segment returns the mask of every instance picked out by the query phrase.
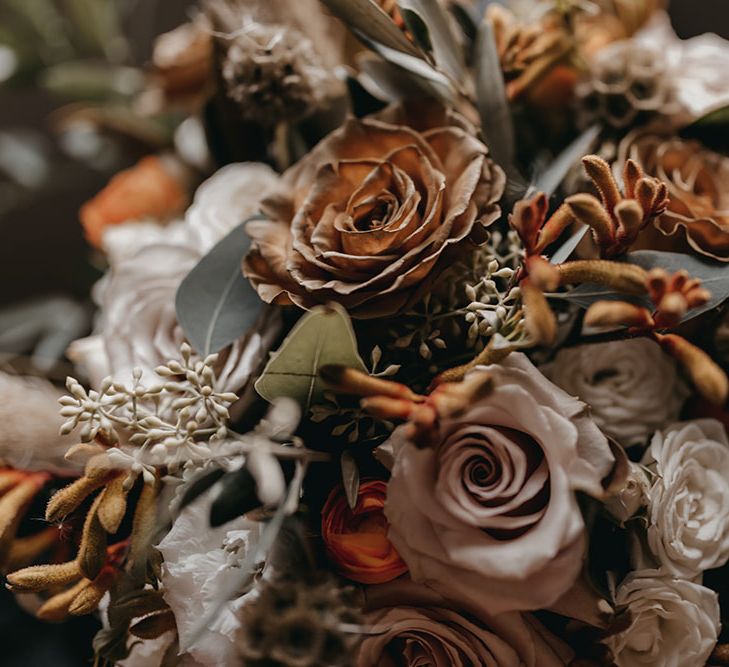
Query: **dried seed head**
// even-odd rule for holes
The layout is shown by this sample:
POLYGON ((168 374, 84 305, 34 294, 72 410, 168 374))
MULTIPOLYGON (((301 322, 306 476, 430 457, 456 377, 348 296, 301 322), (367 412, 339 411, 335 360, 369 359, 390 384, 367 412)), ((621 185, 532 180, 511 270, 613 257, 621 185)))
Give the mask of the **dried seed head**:
POLYGON ((65 620, 69 614, 69 607, 74 600, 83 589, 92 582, 86 579, 82 579, 73 586, 62 592, 50 598, 36 611, 36 615, 39 619, 50 622, 57 622, 65 620))
MULTIPOLYGON (((283 120, 297 120, 312 113, 327 95, 332 86, 333 75, 323 64, 311 40, 293 26, 260 23, 241 15, 234 19, 227 19, 226 31, 215 33, 219 69, 226 95, 236 102, 244 118, 268 125, 274 125, 283 120), (230 21, 237 21, 234 29, 230 21)), ((220 20, 214 20, 219 26, 220 20)))
POLYGON ((525 325, 530 338, 535 344, 548 346, 553 344, 556 337, 557 329, 556 319, 542 291, 528 280, 524 280, 521 284, 521 291, 524 307, 525 325))
POLYGON ((73 583, 82 577, 78 564, 75 560, 60 564, 31 566, 7 575, 7 580, 12 590, 23 592, 37 592, 73 583))
POLYGON ((102 491, 96 498, 90 508, 84 523, 77 559, 81 573, 87 578, 94 579, 102 569, 106 561, 107 554, 106 550, 107 544, 106 533, 98 517, 98 510, 104 495, 102 491))
POLYGON ((586 312, 584 318, 585 325, 596 327, 612 327, 621 326, 634 327, 640 329, 649 329, 653 327, 654 321, 647 309, 623 301, 598 301, 590 306, 586 312))
POLYGON ((105 567, 96 578, 81 589, 73 600, 69 605, 68 610, 70 614, 76 616, 89 614, 95 611, 104 596, 112 586, 118 575, 118 571, 112 567, 105 567))
POLYGON ((104 485, 108 478, 101 477, 91 478, 84 476, 56 492, 49 500, 46 510, 45 518, 47 522, 55 522, 64 518, 72 512, 93 492, 104 485))
POLYGON ((701 396, 714 405, 723 406, 729 397, 729 380, 725 372, 702 350, 680 336, 674 334, 658 335, 658 339, 663 349, 676 359, 686 372, 701 396))
POLYGON ((577 84, 576 90, 579 101, 580 123, 585 127, 598 122, 605 122, 615 128, 624 128, 630 125, 638 124, 660 115, 670 115, 678 110, 675 91, 665 56, 659 49, 629 41, 615 43, 600 51, 590 64, 590 77, 577 84))
POLYGON ((646 293, 646 282, 649 274, 639 266, 632 264, 602 260, 577 260, 564 263, 557 266, 560 276, 560 284, 565 285, 589 282, 604 285, 626 294, 641 295, 646 293))

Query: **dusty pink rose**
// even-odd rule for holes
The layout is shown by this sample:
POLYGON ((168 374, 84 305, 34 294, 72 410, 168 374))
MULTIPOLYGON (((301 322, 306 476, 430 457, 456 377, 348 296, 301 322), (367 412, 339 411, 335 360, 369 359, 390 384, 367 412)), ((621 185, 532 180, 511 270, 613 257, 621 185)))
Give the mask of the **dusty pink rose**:
POLYGON ((399 109, 391 109, 375 117, 349 120, 283 175, 279 189, 263 201, 262 208, 268 219, 248 223, 247 230, 254 242, 242 268, 264 301, 307 308, 331 301, 340 303, 356 318, 391 316, 409 305, 443 266, 446 252, 499 217, 498 201, 504 191, 504 172, 487 157, 488 151, 463 120, 436 109, 422 108, 410 115, 399 109))
POLYGON ((366 635, 362 643, 355 663, 357 667, 494 667, 566 667, 572 656, 571 652, 561 641, 549 634, 531 615, 514 612, 487 619, 478 619, 450 608, 440 596, 414 584, 405 578, 382 586, 369 587, 366 592, 367 606, 371 610, 365 620, 371 624, 372 633, 366 635))
POLYGON ((442 420, 438 446, 420 450, 403 438, 401 429, 394 434, 395 459, 384 512, 391 525, 389 536, 415 580, 426 584, 448 598, 490 615, 516 610, 530 610, 549 606, 571 587, 581 568, 585 544, 585 528, 574 492, 579 489, 598 496, 602 493, 601 480, 611 471, 614 460, 606 439, 585 413, 585 405, 550 383, 522 354, 513 354, 499 366, 483 367, 496 375, 496 389, 459 416, 442 420))

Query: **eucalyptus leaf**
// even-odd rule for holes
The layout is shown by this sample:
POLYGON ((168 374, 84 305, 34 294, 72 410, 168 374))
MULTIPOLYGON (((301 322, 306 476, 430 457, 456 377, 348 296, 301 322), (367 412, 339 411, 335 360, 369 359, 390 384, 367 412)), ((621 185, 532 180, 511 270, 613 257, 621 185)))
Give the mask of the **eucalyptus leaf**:
POLYGON ((695 121, 680 131, 681 136, 688 139, 696 139, 700 141, 710 148, 725 153, 729 153, 729 106, 725 106, 709 113, 695 121))
POLYGON ((356 462, 350 451, 344 451, 341 456, 340 462, 342 477, 342 482, 349 507, 353 510, 356 506, 359 492, 360 478, 359 470, 356 462))
POLYGON ((482 131, 493 157, 502 167, 507 168, 513 163, 515 150, 513 121, 507 97, 503 76, 491 25, 487 20, 483 20, 480 25, 475 47, 475 78, 476 102, 481 122, 482 131))
MULTIPOLYGON (((210 250, 183 280, 178 289, 176 297, 176 307, 177 317, 187 338, 199 354, 208 355, 219 351, 246 333, 258 318, 262 308, 262 302, 255 291, 241 273, 241 259, 250 247, 250 240, 244 229, 247 221, 238 226, 210 250)), ((263 218, 256 216, 248 220, 263 218)))
POLYGON ((420 57, 418 49, 409 41, 387 13, 382 10, 373 0, 322 0, 325 5, 355 33, 384 46, 413 56, 420 57))
POLYGON ((205 471, 194 478, 186 487, 179 504, 179 510, 185 507, 196 499, 215 484, 219 480, 224 476, 225 472, 224 468, 216 468, 211 471, 205 471))
POLYGON ((703 260, 694 255, 648 250, 642 250, 627 254, 627 258, 630 263, 636 264, 647 270, 654 268, 662 268, 671 273, 684 269, 688 272, 691 277, 701 279, 703 287, 711 293, 711 297, 705 305, 689 311, 682 321, 686 321, 704 313, 720 305, 729 297, 729 267, 722 263, 703 260))
POLYGON ((320 367, 330 364, 347 366, 366 373, 367 369, 358 352, 356 339, 349 316, 341 306, 333 304, 329 306, 318 306, 303 316, 290 332, 277 352, 273 353, 261 376, 255 383, 255 389, 263 398, 271 402, 277 397, 288 396, 297 401, 306 414, 311 405, 321 400, 326 385, 319 375, 320 367))
POLYGON ((569 144, 555 159, 549 166, 536 180, 534 190, 543 192, 549 197, 554 193, 564 180, 572 167, 584 156, 590 151, 601 131, 601 126, 596 124, 586 130, 569 144))
POLYGON ((554 252, 550 260, 551 264, 560 264, 566 261, 578 245, 589 229, 589 226, 583 223, 579 223, 580 227, 554 252))
MULTIPOLYGON (((725 265, 714 262, 703 261, 694 256, 678 253, 646 250, 626 254, 621 260, 640 266, 645 269, 662 268, 671 273, 683 269, 687 271, 691 277, 701 279, 703 285, 711 294, 709 301, 703 306, 690 310, 682 320, 685 322, 721 305, 729 296, 729 271, 725 265)), ((639 297, 624 295, 604 286, 590 283, 584 283, 573 290, 559 296, 585 309, 599 300, 624 300, 651 308, 651 304, 647 297, 639 297)))
POLYGON ((445 72, 455 81, 461 83, 466 75, 465 63, 458 37, 454 31, 450 17, 439 0, 399 0, 399 7, 403 10, 416 15, 427 28, 434 58, 438 67, 445 72))
POLYGON ((233 472, 226 474, 221 483, 221 491, 212 504, 210 510, 210 527, 218 527, 262 505, 258 497, 255 479, 250 471, 245 467, 233 472))

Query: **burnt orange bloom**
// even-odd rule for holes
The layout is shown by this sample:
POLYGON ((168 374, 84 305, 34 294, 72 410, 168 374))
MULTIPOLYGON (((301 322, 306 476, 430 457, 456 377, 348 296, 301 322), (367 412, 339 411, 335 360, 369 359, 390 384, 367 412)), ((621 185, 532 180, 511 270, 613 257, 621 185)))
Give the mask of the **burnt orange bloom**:
POLYGON ((104 230, 108 226, 146 218, 165 219, 184 209, 187 202, 187 194, 181 178, 177 176, 166 162, 158 156, 147 156, 132 167, 114 176, 102 191, 81 207, 79 214, 88 242, 100 248, 104 230))
POLYGON ((407 571, 407 567, 387 537, 388 524, 383 512, 386 495, 387 483, 381 480, 369 480, 361 483, 357 503, 353 511, 349 507, 341 484, 331 492, 322 511, 322 536, 329 555, 342 575, 363 584, 377 584, 391 581, 407 571))

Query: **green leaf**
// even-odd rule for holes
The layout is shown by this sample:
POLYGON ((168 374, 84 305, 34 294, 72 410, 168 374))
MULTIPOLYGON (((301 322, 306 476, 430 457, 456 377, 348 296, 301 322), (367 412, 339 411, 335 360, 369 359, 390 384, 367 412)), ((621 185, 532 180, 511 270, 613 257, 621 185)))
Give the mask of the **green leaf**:
POLYGON ((476 103, 481 121, 481 127, 488 146, 495 161, 506 169, 513 164, 515 147, 513 121, 507 97, 503 76, 492 29, 489 21, 483 20, 480 26, 475 46, 475 75, 476 103))
POLYGON ((344 451, 341 456, 340 462, 343 486, 347 500, 350 509, 354 509, 357 503, 360 481, 360 473, 356 462, 350 451, 344 451))
POLYGON ((226 474, 224 468, 216 468, 211 471, 205 471, 195 477, 186 487, 179 504, 179 509, 182 509, 195 500, 212 486, 226 474))
POLYGON ((245 231, 245 225, 249 220, 262 218, 256 215, 237 227, 209 251, 183 280, 178 289, 176 297, 176 307, 177 317, 189 341, 199 354, 208 355, 219 351, 246 333, 258 318, 262 308, 262 302, 255 291, 241 273, 241 260, 250 246, 250 240, 245 231))
POLYGON ((330 364, 342 365, 368 372, 357 350, 357 343, 349 316, 341 306, 333 304, 329 306, 318 306, 301 318, 288 335, 277 352, 272 355, 261 376, 255 383, 255 388, 260 395, 269 402, 280 396, 289 396, 301 405, 304 413, 308 413, 311 405, 321 400, 326 385, 319 375, 320 367, 330 364))
MULTIPOLYGON (((703 285, 711 294, 709 301, 703 306, 690 310, 682 320, 685 322, 721 305, 729 296, 729 267, 721 263, 704 261, 692 255, 677 253, 646 250, 626 254, 621 260, 640 266, 645 269, 662 268, 671 273, 683 269, 687 271, 691 277, 701 279, 703 285)), ((573 290, 559 296, 585 309, 599 300, 624 300, 651 308, 651 304, 646 297, 630 297, 598 284, 584 283, 573 290)))
POLYGON ((699 140, 708 147, 723 153, 729 153, 729 106, 725 106, 709 113, 681 130, 680 134, 683 138, 699 140))
POLYGON ((421 55, 416 47, 408 40, 400 29, 387 14, 372 0, 323 0, 324 4, 355 33, 360 36, 389 48, 418 57, 421 55))
POLYGON ((458 37, 454 31, 450 17, 439 0, 400 0, 398 4, 402 11, 414 14, 419 18, 422 25, 427 26, 429 39, 436 64, 456 82, 462 82, 466 76, 465 63, 458 37))
POLYGON ((578 223, 580 226, 553 254, 550 260, 551 263, 556 265, 565 262, 576 248, 589 229, 589 226, 583 223, 578 223))
POLYGON ((244 467, 236 471, 225 475, 221 483, 221 491, 212 504, 210 510, 210 525, 214 528, 222 525, 248 512, 261 506, 256 490, 256 481, 248 468, 244 467))

